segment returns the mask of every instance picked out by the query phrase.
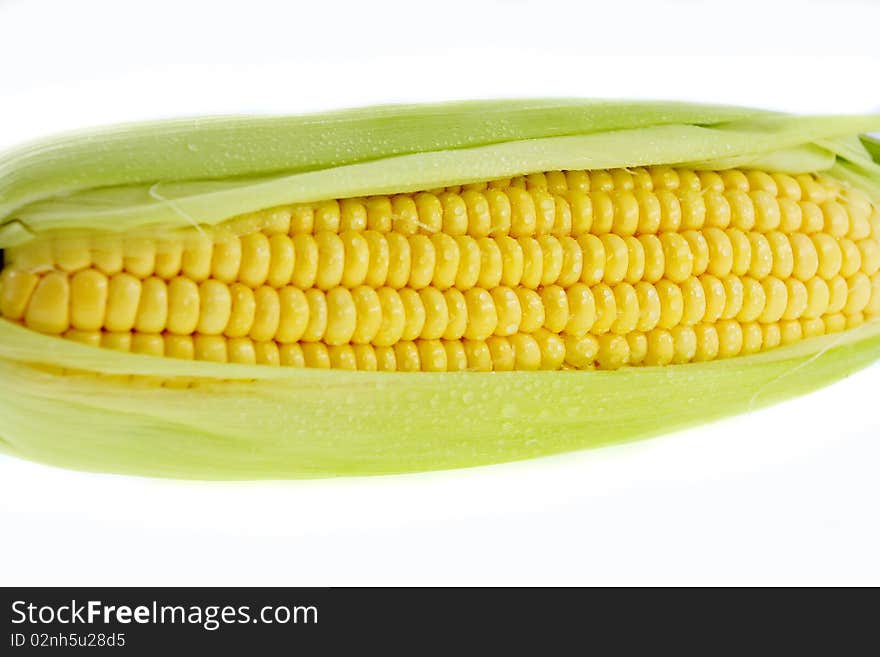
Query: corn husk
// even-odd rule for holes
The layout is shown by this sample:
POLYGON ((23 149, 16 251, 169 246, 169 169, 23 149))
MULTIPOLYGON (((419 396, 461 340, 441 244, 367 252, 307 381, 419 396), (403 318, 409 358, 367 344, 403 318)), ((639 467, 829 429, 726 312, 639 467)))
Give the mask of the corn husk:
MULTIPOLYGON (((212 479, 292 478, 408 472, 496 463, 642 438, 757 408, 819 388, 865 367, 880 355, 880 322, 750 356, 707 363, 601 371, 478 373, 379 373, 279 368, 174 360, 98 349, 42 335, 0 319, 0 451, 71 468, 158 476, 212 479)), ((377 108, 298 117, 215 117, 123 126, 44 141, 0 156, 0 249, 69 234, 154 234, 188 229, 209 230, 235 216, 285 204, 368 194, 414 191, 547 170, 672 164, 708 169, 754 167, 791 173, 823 171, 880 198, 880 168, 876 143, 860 135, 880 129, 878 116, 797 117, 746 109, 668 103, 556 100, 492 102, 377 108)))

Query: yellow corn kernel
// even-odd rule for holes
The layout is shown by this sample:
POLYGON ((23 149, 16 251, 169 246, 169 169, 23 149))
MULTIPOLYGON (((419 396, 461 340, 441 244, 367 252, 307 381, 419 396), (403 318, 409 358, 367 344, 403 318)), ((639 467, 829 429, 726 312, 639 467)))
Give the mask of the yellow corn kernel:
POLYGON ((660 280, 663 276, 665 268, 665 259, 662 244, 658 237, 654 235, 644 235, 639 237, 639 241, 643 248, 645 260, 644 271, 644 281, 651 283, 655 283, 660 280))
MULTIPOLYGON (((590 288, 582 283, 576 283, 565 291, 568 316, 563 332, 571 336, 583 336, 589 332, 596 320, 596 310, 595 299, 590 288)), ((520 308, 521 318, 520 325, 524 331, 531 332, 538 328, 532 320, 527 324, 522 320, 525 315, 522 311, 522 302, 520 308)), ((543 310, 543 303, 541 303, 542 315, 546 322, 546 314, 543 310)))
POLYGON ((89 240, 79 237, 60 240, 53 245, 52 253, 54 257, 54 262, 58 269, 68 272, 74 272, 88 268, 91 264, 91 254, 89 240))
POLYGON ((23 319, 30 300, 40 280, 38 275, 22 269, 6 268, 0 274, 0 316, 15 321, 23 319))
MULTIPOLYGON (((202 283, 199 287, 199 304, 200 312, 197 329, 200 334, 209 335, 221 335, 226 328, 230 318, 232 309, 232 296, 227 285, 215 279, 210 279, 202 283)), ((145 308, 142 301, 139 317, 140 322, 144 323, 152 320, 158 309, 153 307, 145 308)), ((164 329, 164 321, 163 326, 151 332, 159 332, 164 329)), ((136 330, 149 332, 139 326, 136 330)))
POLYGON ((707 308, 707 302, 704 288, 697 278, 691 277, 680 284, 682 299, 682 316, 680 322, 682 325, 691 326, 704 320, 707 308))
POLYGON ((234 283, 229 288, 231 299, 231 305, 230 314, 224 332, 226 336, 233 338, 246 336, 250 331, 254 321, 256 305, 254 294, 252 289, 240 283, 234 283))
MULTIPOLYGON (((364 371, 378 371, 379 367, 379 363, 376 351, 371 345, 361 344, 355 344, 352 348, 355 360, 356 369, 364 371)), ((282 357, 281 365, 285 364, 282 357)))
POLYGON ((721 319, 730 319, 736 317, 740 312, 743 306, 744 300, 744 286, 742 280, 736 276, 730 275, 721 279, 724 289, 724 309, 721 315, 721 319))
MULTIPOLYGON (((123 254, 122 239, 113 237, 102 237, 93 244, 91 251, 91 260, 93 265, 100 271, 108 276, 111 276, 122 271, 123 265, 123 254)), ((182 250, 182 242, 175 242, 181 250, 182 250)), ((24 268, 27 266, 21 262, 18 266, 24 268)), ((174 271, 174 276, 178 273, 174 271)))
POLYGON ((200 299, 198 286, 193 280, 182 277, 177 277, 168 284, 168 313, 167 328, 170 333, 177 335, 190 335, 196 330, 199 321, 200 299))
POLYGON ((101 334, 100 345, 102 347, 118 351, 127 352, 131 352, 132 336, 131 332, 105 332, 101 334))
POLYGON ((633 286, 627 283, 621 283, 614 287, 614 291, 615 305, 618 310, 616 319, 610 328, 612 332, 619 335, 626 335, 634 331, 638 323, 640 314, 638 304, 638 298, 633 286))
MULTIPOLYGON (((156 265, 155 274, 163 280, 167 281, 172 279, 180 273, 180 269, 183 265, 183 242, 179 240, 168 239, 160 241, 156 248, 156 265)), ((95 259, 95 250, 93 247, 92 252, 92 259, 95 259)))
POLYGON ((661 280, 655 287, 660 300, 661 310, 658 326, 665 329, 670 329, 678 325, 681 321, 684 315, 684 299, 681 288, 672 282, 667 280, 661 280))
POLYGON ((545 235, 538 238, 538 242, 541 248, 542 272, 541 281, 541 285, 545 286, 555 284, 561 275, 564 257, 564 252, 561 244, 557 238, 549 235, 545 235))
POLYGON ((300 367, 305 367, 305 358, 302 346, 297 343, 292 343, 288 344, 281 344, 279 348, 279 358, 281 366, 300 367))
POLYGON ((110 278, 109 283, 104 325, 105 330, 119 332, 130 331, 134 326, 136 321, 142 286, 139 280, 127 273, 120 273, 110 278))
POLYGON ((59 272, 51 272, 40 278, 35 287, 28 303, 24 319, 27 327, 33 330, 49 334, 61 334, 69 328, 69 309, 70 287, 66 274, 59 272))
POLYGON ((563 288, 554 285, 544 288, 541 292, 541 298, 544 309, 544 314, 545 318, 544 325, 546 329, 557 333, 562 331, 567 326, 569 319, 569 308, 567 295, 563 288))
POLYGON ((210 277, 213 254, 213 244, 209 237, 201 234, 197 234, 188 238, 185 244, 181 260, 181 274, 186 277, 198 283, 210 277))
POLYGON ((782 197, 778 199, 780 212, 780 221, 779 230, 787 234, 800 230, 804 224, 804 212, 801 205, 789 198, 782 197))
POLYGON ((733 245, 727 233, 719 228, 710 228, 705 231, 704 236, 707 242, 709 250, 709 259, 707 271, 714 276, 721 277, 727 276, 732 270, 734 261, 733 245))
POLYGON ((503 262, 501 251, 495 239, 487 238, 482 238, 477 241, 480 251, 480 268, 477 280, 476 285, 487 289, 491 289, 500 284, 502 276, 503 262))
POLYGON ((692 327, 681 325, 674 328, 670 331, 673 339, 674 353, 672 361, 673 364, 681 364, 689 362, 695 358, 698 348, 696 331, 692 327))
POLYGON ((644 333, 634 332, 626 336, 630 352, 629 357, 629 365, 639 365, 643 364, 647 354, 648 348, 647 338, 644 333))
POLYGON ((848 289, 846 303, 843 309, 844 314, 848 316, 858 315, 864 311, 870 300, 872 293, 871 282, 869 277, 861 271, 846 280, 848 289))
POLYGON ((760 280, 769 275, 773 268, 772 250, 768 239, 762 233, 752 232, 747 237, 750 243, 751 255, 748 271, 748 275, 756 279, 760 280))
POLYGON ((217 335, 203 335, 199 334, 194 337, 194 359, 216 362, 228 362, 227 344, 227 340, 221 336, 217 335))
POLYGON ((743 349, 744 341, 743 324, 730 320, 726 320, 718 323, 717 328, 719 350, 717 355, 721 358, 729 358, 739 355, 743 349))
POLYGON ((420 335, 424 327, 426 316, 425 309, 418 292, 410 288, 404 288, 398 292, 400 298, 403 306, 405 319, 403 331, 400 340, 413 341, 420 335))
POLYGON ((443 296, 445 301, 448 315, 448 323, 442 337, 447 340, 459 340, 463 337, 466 330, 468 321, 467 314, 467 304, 464 296, 459 289, 452 288, 445 291, 443 296))
POLYGON ((465 337, 472 340, 483 340, 493 334, 497 326, 498 318, 496 309, 491 296, 484 288, 473 288, 464 293, 469 319, 465 337))
POLYGON ((255 341, 260 342, 273 339, 276 334, 280 324, 280 301, 278 293, 272 287, 263 286, 254 291, 255 310, 254 308, 255 318, 248 336, 255 341))
POLYGON ((725 286, 720 279, 710 274, 706 274, 698 278, 703 289, 706 302, 706 307, 703 318, 703 322, 710 323, 718 321, 722 316, 725 310, 726 302, 725 286))
POLYGON ((280 365, 280 352, 278 346, 275 342, 255 342, 254 347, 257 364, 275 366, 280 365))
MULTIPOLYGON (((157 356, 165 356, 165 342, 162 335, 137 332, 132 335, 131 344, 131 350, 133 353, 157 356)), ((220 338, 224 345, 226 341, 220 338)))
POLYGON ((77 272, 70 280, 70 322, 74 329, 85 331, 96 331, 103 327, 109 284, 107 277, 97 269, 88 269, 77 272))
POLYGON ((600 335, 609 331, 617 320, 618 312, 614 290, 605 284, 601 284, 593 287, 593 292, 596 304, 597 317, 592 330, 594 334, 600 335))
POLYGON ((330 368, 330 361, 329 352, 327 346, 322 343, 313 342, 311 343, 303 343, 301 346, 303 357, 304 367, 326 369, 330 368))
POLYGON ((719 356, 720 346, 719 336, 717 330, 714 325, 700 324, 693 328, 696 338, 696 347, 693 360, 698 361, 706 361, 713 360, 719 356))
POLYGON ((123 251, 123 267, 125 271, 138 278, 142 279, 152 275, 155 269, 156 249, 155 241, 148 239, 129 239, 124 242, 123 251))
POLYGON ((807 295, 807 303, 802 315, 809 319, 821 318, 827 311, 830 304, 831 294, 828 284, 820 278, 813 278, 805 284, 807 295))
POLYGON ((229 362, 250 365, 256 364, 256 353, 253 342, 248 338, 232 338, 228 341, 227 350, 229 362))
POLYGON ((314 229, 316 232, 323 231, 338 231, 340 224, 340 209, 338 201, 334 200, 330 200, 316 204, 314 211, 314 229))
POLYGON ((350 344, 339 344, 337 345, 331 345, 328 349, 330 367, 334 369, 353 370, 357 369, 357 359, 354 351, 350 344))
POLYGON ((743 276, 747 274, 751 265, 752 255, 752 248, 746 232, 735 228, 730 228, 726 233, 731 242, 733 259, 731 272, 737 276, 743 276))
MULTIPOLYGON (((454 285, 460 262, 460 251, 454 237, 446 233, 436 233, 430 236, 435 253, 436 263, 432 281, 432 286, 439 290, 446 290, 454 285)), ((369 267, 369 258, 364 261, 365 272, 369 267)))
POLYGON ((861 269, 865 274, 871 276, 880 271, 880 242, 869 238, 863 239, 856 243, 860 255, 861 269))
POLYGON ((815 276, 818 271, 819 265, 819 257, 815 246, 808 236, 802 233, 794 233, 790 237, 793 255, 793 275, 801 281, 806 281, 815 276))
POLYGON ((682 216, 681 205, 677 196, 669 189, 659 189, 655 192, 659 202, 661 218, 659 228, 660 232, 672 232, 677 231, 681 228, 682 216))
POLYGON ((622 281, 626 276, 628 268, 628 248, 626 243, 620 236, 612 234, 604 234, 600 238, 605 259, 603 270, 603 279, 605 283, 612 286, 622 281))
POLYGON ((850 240, 844 238, 839 240, 842 256, 841 265, 839 273, 845 278, 848 278, 860 270, 862 266, 861 258, 861 254, 857 246, 850 240))
POLYGON ((379 346, 391 346, 401 339, 404 330, 406 319, 404 306, 399 294, 392 288, 384 287, 377 291, 381 309, 382 322, 378 331, 373 339, 373 343, 379 346))
MULTIPOLYGON (((317 248, 317 265, 314 285, 320 289, 325 291, 337 286, 341 283, 345 264, 345 256, 344 245, 341 238, 336 233, 328 231, 322 231, 315 234, 314 238, 317 248)), ((268 261, 265 268, 268 273, 268 261)))
POLYGON ((167 285, 164 280, 155 277, 151 277, 142 282, 141 293, 134 325, 135 331, 146 333, 159 333, 166 329, 169 309, 167 285))
POLYGON ((671 333, 664 329, 654 329, 647 334, 647 340, 648 350, 643 362, 647 365, 660 366, 670 364, 675 356, 675 345, 671 333))
MULTIPOLYGON (((639 312, 639 317, 636 327, 639 332, 646 333, 652 330, 659 324, 662 312, 662 303, 658 293, 655 287, 649 283, 645 282, 638 282, 635 287, 636 299, 639 312)), ((594 301, 591 313, 595 316, 594 301)))
POLYGON ((583 254, 583 264, 581 278, 582 282, 589 285, 594 285, 603 280, 606 263, 606 254, 605 247, 601 239, 594 235, 584 235, 577 240, 583 254))
MULTIPOLYGON (((639 282, 645 277, 646 261, 645 249, 641 241, 633 236, 628 236, 624 238, 627 248, 627 267, 625 279, 629 284, 635 284, 639 282)), ((559 280, 560 285, 567 286, 579 279, 582 264, 578 263, 578 267, 570 267, 568 263, 575 259, 570 260, 566 257, 559 280), (576 276, 571 270, 576 268, 576 276), (572 272, 570 276, 565 272, 572 272)), ((571 238, 561 238, 568 241, 564 244, 572 243, 577 246, 571 238)))
POLYGON ((520 331, 529 333, 533 332, 544 325, 545 319, 545 312, 543 302, 541 297, 536 291, 526 288, 520 287, 514 289, 518 298, 522 316, 520 326, 520 331))
POLYGON ((598 336, 599 347, 597 357, 597 361, 601 369, 616 369, 628 363, 629 355, 629 345, 625 338, 615 334, 611 333, 598 336))
POLYGON ((656 196, 648 190, 640 189, 635 192, 634 195, 639 205, 639 220, 637 231, 640 234, 651 234, 659 232, 662 218, 662 212, 660 203, 656 196))
POLYGON ((846 305, 849 289, 847 282, 843 277, 837 276, 829 281, 830 297, 827 312, 831 314, 835 314, 841 312, 846 305))
POLYGON ((786 289, 787 304, 784 311, 782 318, 786 320, 791 320, 798 319, 806 312, 809 301, 809 294, 806 285, 796 279, 789 279, 784 282, 786 289))
POLYGON ((302 233, 296 233, 292 239, 294 250, 294 267, 291 281, 302 290, 312 287, 315 283, 318 271, 319 257, 318 245, 315 239, 310 235, 302 233))
POLYGON ((784 317, 790 301, 789 292, 791 288, 777 278, 770 277, 760 282, 763 292, 763 307, 757 319, 763 323, 770 323, 777 322, 784 317))
POLYGON ((512 288, 501 286, 493 289, 490 294, 495 305, 498 318, 495 334, 501 336, 508 336, 517 332, 520 326, 522 319, 522 312, 518 298, 512 288))
MULTIPOLYGON (((376 290, 367 286, 359 286, 351 291, 356 317, 356 325, 351 337, 351 341, 356 344, 368 344, 375 338, 381 328, 382 316, 381 302, 376 290)), ((305 328, 305 322, 294 323, 298 319, 296 311, 290 311, 285 318, 284 312, 285 304, 291 304, 283 296, 287 289, 281 291, 282 322, 279 326, 279 337, 283 329, 285 337, 289 337, 288 341, 296 341, 299 336, 294 337, 298 330, 300 336, 305 328)), ((298 307, 302 307, 299 303, 305 303, 305 298, 302 294, 302 302, 298 298, 295 303, 298 307)), ((300 312, 304 315, 307 311, 307 306, 300 312)))
POLYGON ((577 369, 592 369, 598 354, 599 346, 597 338, 592 335, 586 335, 578 337, 567 336, 564 341, 565 351, 565 363, 570 366, 577 369))
POLYGON ((268 285, 277 288, 283 287, 290 283, 293 275, 295 260, 295 250, 291 238, 285 234, 274 234, 269 238, 270 260, 270 266, 266 281, 268 285))
POLYGON ((592 212, 592 220, 590 229, 594 234, 601 235, 611 232, 613 226, 614 216, 614 205, 611 195, 606 191, 599 190, 591 192, 592 212))

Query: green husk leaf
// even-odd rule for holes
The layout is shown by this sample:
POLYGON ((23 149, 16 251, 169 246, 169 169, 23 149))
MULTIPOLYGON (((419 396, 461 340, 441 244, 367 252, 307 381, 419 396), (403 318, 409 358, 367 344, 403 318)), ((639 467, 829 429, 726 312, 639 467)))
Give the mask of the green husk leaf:
MULTIPOLYGON (((496 463, 641 438, 753 409, 810 391, 855 372, 880 357, 880 322, 755 355, 701 364, 632 368, 612 372, 376 373, 217 364, 123 354, 47 337, 0 319, 0 450, 22 457, 73 468, 156 476, 213 479, 285 478, 398 473, 496 463), (159 379, 191 387, 158 387, 159 379)), ((880 117, 792 117, 745 109, 685 105, 566 100, 562 101, 514 101, 368 109, 304 117, 243 117, 182 120, 108 129, 26 147, 0 159, 0 248, 61 231, 116 232, 214 225, 232 216, 282 204, 367 194, 411 191, 544 170, 678 164, 706 168, 754 166, 793 173, 823 170, 859 186, 880 199, 880 169, 872 156, 873 145, 857 136, 880 128, 880 117)))
POLYGON ((611 372, 381 373, 291 369, 178 361, 126 354, 100 359, 99 349, 60 343, 0 320, 0 343, 21 346, 21 351, 5 346, 0 361, 0 448, 21 457, 78 469, 158 476, 209 479, 297 478, 398 473, 472 466, 528 458, 642 438, 762 407, 822 387, 869 364, 880 354, 880 322, 841 334, 819 338, 756 355, 708 363, 628 369, 611 372), (205 381, 188 390, 168 389, 87 374, 50 374, 23 361, 45 358, 44 348, 52 348, 60 365, 117 374, 201 376, 205 381))
MULTIPOLYGON (((0 224, 14 224, 19 235, 35 235, 56 230, 101 230, 124 232, 159 226, 213 225, 236 215, 284 204, 363 195, 414 191, 554 169, 631 167, 654 164, 678 164, 707 169, 728 168, 749 164, 797 174, 833 166, 834 156, 815 142, 880 127, 880 117, 789 117, 767 116, 709 125, 667 124, 566 136, 520 139, 466 148, 426 151, 300 172, 226 180, 197 180, 95 188, 25 205, 0 224)), ((0 231, 0 246, 10 246, 9 238, 0 231)))
POLYGON ((412 153, 459 149, 520 140, 611 131, 661 125, 720 123, 767 113, 752 109, 667 102, 625 102, 573 99, 472 101, 442 104, 383 106, 300 116, 232 116, 183 118, 81 131, 28 144, 0 157, 0 219, 29 203, 94 188, 192 180, 240 178, 325 169, 412 153))

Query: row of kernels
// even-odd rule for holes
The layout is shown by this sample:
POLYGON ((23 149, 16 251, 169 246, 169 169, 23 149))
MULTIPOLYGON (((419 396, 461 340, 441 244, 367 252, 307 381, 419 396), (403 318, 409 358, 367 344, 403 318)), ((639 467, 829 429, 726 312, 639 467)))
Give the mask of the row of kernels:
POLYGON ((288 364, 281 361, 280 354, 284 347, 273 341, 256 341, 248 337, 232 338, 205 334, 181 335, 154 333, 85 331, 72 329, 62 334, 66 339, 93 346, 146 355, 184 359, 247 364, 266 364, 271 365, 288 364))
POLYGON ((572 232, 572 209, 566 197, 538 190, 530 192, 518 187, 511 187, 506 189, 466 190, 460 193, 444 192, 437 195, 425 192, 387 197, 382 196, 372 197, 363 200, 366 213, 365 229, 386 233, 394 231, 406 235, 444 233, 452 236, 465 235, 480 237, 510 234, 515 237, 550 234, 565 235, 572 232))
MULTIPOLYGON (((607 184, 588 192, 578 187, 561 191, 559 186, 510 187, 503 191, 489 186, 484 192, 468 188, 460 194, 447 191, 436 205, 436 217, 433 223, 409 224, 411 230, 421 229, 429 232, 442 229, 457 234, 543 234, 549 232, 557 235, 614 232, 620 234, 642 234, 676 230, 699 229, 705 225, 725 228, 731 225, 742 230, 768 232, 773 230, 813 232, 825 230, 836 237, 848 236, 852 239, 862 239, 869 234, 873 207, 867 196, 858 190, 846 190, 840 193, 825 188, 814 181, 807 186, 827 192, 801 195, 776 195, 775 184, 768 174, 750 172, 750 176, 765 176, 772 184, 756 185, 750 191, 746 176, 740 173, 746 185, 711 186, 701 190, 699 184, 680 187, 659 186, 654 190, 643 187, 614 188, 607 184), (519 224, 511 218, 519 217, 519 224)), ((382 215, 383 221, 374 223, 377 229, 395 230, 397 218, 389 204, 382 215)), ((374 200, 381 208, 383 201, 374 200)), ((613 174, 603 173, 610 180, 613 174)))
POLYGON ((7 269, 0 287, 0 313, 11 320, 21 320, 35 331, 58 334, 70 327, 81 330, 138 331, 154 334, 163 331, 184 335, 195 332, 287 342, 327 340, 331 342, 392 342, 409 337, 470 337, 478 340, 494 333, 506 335, 519 331, 530 332, 542 326, 553 332, 582 333, 623 332, 653 329, 652 321, 663 327, 733 318, 748 321, 759 318, 765 322, 839 312, 849 315, 864 311, 877 295, 878 276, 858 272, 847 278, 836 276, 828 281, 816 276, 803 282, 796 278, 719 276, 709 274, 672 281, 603 284, 547 285, 536 290, 500 285, 491 288, 473 287, 463 292, 457 289, 368 287, 301 290, 291 286, 279 290, 266 286, 254 290, 239 283, 228 285, 212 279, 199 284, 180 276, 168 283, 155 277, 141 281, 126 273, 109 278, 92 269, 71 276, 56 271, 41 277, 7 269))
POLYGON ((722 192, 726 190, 748 191, 759 190, 798 201, 802 198, 818 202, 832 198, 826 187, 831 186, 835 191, 844 189, 835 181, 806 174, 794 176, 781 173, 769 173, 758 170, 697 171, 690 169, 665 166, 652 166, 598 170, 574 170, 539 172, 521 176, 447 188, 449 191, 472 190, 481 191, 489 188, 502 189, 511 186, 543 190, 556 194, 562 194, 570 190, 577 190, 582 192, 644 189, 650 191, 656 189, 703 191, 708 190, 722 192))
POLYGON ((492 336, 485 340, 428 340, 400 341, 393 346, 304 344, 284 345, 298 357, 288 359, 288 363, 308 367, 379 370, 424 371, 502 371, 570 368, 577 369, 616 369, 625 365, 662 365, 704 361, 755 353, 808 338, 853 328, 864 320, 860 317, 848 318, 839 313, 818 318, 784 321, 766 324, 754 322, 744 324, 733 320, 725 320, 714 325, 702 324, 631 333, 625 336, 610 333, 601 335, 562 336, 543 330, 530 334, 519 333, 508 336, 492 336))
POLYGON ((444 233, 454 236, 467 234, 476 237, 505 235, 520 236, 600 234, 612 232, 622 235, 697 229, 708 226, 765 232, 776 230, 811 232, 826 231, 834 236, 861 239, 869 235, 873 207, 863 194, 854 190, 848 191, 838 198, 829 192, 820 198, 817 194, 806 195, 803 200, 774 195, 767 185, 750 191, 735 187, 720 191, 691 186, 673 188, 662 186, 654 190, 643 187, 613 189, 606 185, 588 192, 575 187, 562 192, 536 187, 509 186, 504 188, 488 185, 483 189, 468 188, 460 192, 445 191, 435 195, 429 192, 328 201, 293 207, 290 234, 373 230, 384 233, 395 231, 406 235, 444 233))
MULTIPOLYGON (((155 242, 141 241, 137 267, 129 263, 125 271, 140 279, 153 275, 167 281, 179 274, 198 282, 211 278, 226 283, 238 281, 253 288, 266 284, 275 288, 292 284, 303 289, 315 286, 325 290, 341 285, 352 288, 361 285, 422 288, 431 284, 442 289, 454 286, 464 289, 476 286, 490 288, 501 283, 511 286, 569 285, 579 280, 588 284, 647 281, 653 282, 663 277, 678 281, 707 272, 720 276, 731 274, 761 279, 771 274, 780 278, 794 276, 803 282, 817 275, 827 280, 839 275, 849 277, 861 270, 869 276, 880 270, 880 242, 875 239, 850 240, 823 234, 746 233, 737 229, 710 229, 634 237, 609 234, 573 237, 475 238, 467 236, 382 234, 372 231, 289 236, 277 234, 270 237, 259 233, 215 243, 210 261, 203 257, 201 267, 194 267, 195 259, 188 259, 188 266, 156 268, 155 242)), ((98 267, 106 276, 123 271, 98 267)), ((18 263, 6 271, 22 269, 18 263)))
POLYGON ((275 342, 197 334, 192 336, 71 330, 63 334, 65 338, 89 345, 148 355, 228 363, 376 371, 490 371, 578 369, 615 369, 627 365, 657 366, 705 361, 755 353, 808 338, 841 331, 859 325, 865 318, 832 314, 817 318, 766 323, 723 320, 715 324, 700 324, 633 332, 624 336, 612 333, 600 335, 562 336, 543 330, 530 334, 518 333, 508 336, 492 336, 484 340, 417 339, 399 341, 392 345, 304 343, 279 344, 275 342))
POLYGON ((539 238, 503 236, 499 238, 452 237, 446 234, 402 236, 398 233, 381 234, 376 232, 288 236, 249 236, 246 241, 261 243, 261 248, 250 248, 251 258, 216 257, 211 277, 227 283, 237 280, 251 287, 295 285, 303 289, 315 286, 324 290, 340 285, 351 288, 361 285, 422 288, 431 285, 442 288, 494 287, 500 283, 533 288, 555 284, 566 286, 580 280, 587 283, 669 279, 677 281, 709 271, 716 275, 747 275, 760 279, 772 274, 785 279, 792 275, 804 281, 817 274, 828 280, 839 274, 848 277, 861 269, 870 276, 880 268, 880 245, 874 240, 837 240, 825 234, 745 233, 737 229, 711 230, 622 237, 616 234, 584 235, 579 238, 544 236, 539 238))
POLYGON ((436 196, 426 193, 366 199, 367 217, 366 228, 382 232, 401 232, 406 234, 443 232, 452 236, 469 235, 476 237, 510 235, 514 237, 552 235, 570 235, 614 233, 628 235, 701 228, 711 215, 716 223, 725 224, 736 219, 728 201, 724 197, 704 199, 699 192, 689 191, 678 194, 665 189, 654 192, 644 189, 629 191, 585 191, 571 190, 559 195, 539 189, 527 190, 517 186, 504 189, 466 190, 460 193, 444 192, 436 196))
POLYGON ((855 242, 845 238, 837 239, 823 233, 808 235, 803 233, 785 234, 778 232, 763 234, 755 232, 745 233, 735 229, 708 229, 697 234, 685 234, 694 256, 694 274, 699 275, 703 270, 721 276, 731 273, 761 279, 770 275, 785 279, 792 276, 804 282, 817 275, 828 280, 840 275, 848 278, 860 270, 871 276, 880 269, 880 244, 874 239, 865 239, 855 242))
POLYGON ((312 345, 301 345, 302 355, 301 363, 306 367, 337 368, 353 370, 394 371, 508 371, 519 370, 558 369, 562 366, 564 358, 564 345, 558 336, 517 334, 507 337, 491 337, 486 340, 428 340, 400 341, 393 346, 353 345, 326 346, 320 343, 312 345))
POLYGON ((561 338, 543 333, 532 335, 517 334, 506 338, 491 337, 487 340, 450 340, 430 339, 404 340, 385 346, 362 344, 291 343, 261 342, 246 338, 230 338, 198 334, 189 336, 68 330, 63 337, 79 343, 133 353, 182 359, 228 363, 380 371, 491 371, 559 369, 563 363, 564 347, 561 338))
POLYGON ((565 290, 555 285, 539 290, 545 316, 544 329, 574 335, 611 333, 625 335, 633 331, 645 332, 657 327, 668 329, 681 325, 686 326, 732 319, 742 322, 756 321, 766 323, 803 318, 816 318, 828 313, 858 314, 872 308, 879 293, 875 286, 880 280, 875 274, 875 281, 860 273, 848 279, 838 277, 829 282, 816 278, 804 283, 794 279, 782 280, 772 277, 760 281, 747 277, 728 276, 719 278, 708 274, 690 278, 680 284, 664 279, 654 284, 642 281, 633 286, 625 282, 612 287, 602 284, 590 287, 579 284, 565 290))
POLYGON ((754 353, 792 343, 807 337, 814 337, 846 328, 846 319, 841 314, 821 318, 790 320, 765 324, 755 322, 743 323, 733 320, 724 320, 715 324, 682 325, 669 329, 658 328, 646 333, 637 332, 626 335, 607 334, 602 336, 584 336, 567 347, 566 364, 577 369, 589 368, 592 360, 599 369, 615 369, 628 365, 659 366, 692 362, 702 362, 754 353))

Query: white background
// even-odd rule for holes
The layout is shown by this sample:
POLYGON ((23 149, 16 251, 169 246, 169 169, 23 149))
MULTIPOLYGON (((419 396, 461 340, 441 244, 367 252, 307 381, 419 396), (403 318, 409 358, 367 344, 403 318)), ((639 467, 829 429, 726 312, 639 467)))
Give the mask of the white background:
MULTIPOLYGON (((0 584, 186 585, 499 584, 880 584, 880 419, 877 412, 880 366, 820 392, 761 412, 637 444, 516 464, 425 475, 321 481, 225 484, 165 481, 76 473, 0 457, 0 584)), ((123 120, 203 113, 312 111, 373 103, 544 95, 661 98, 746 104, 800 112, 863 112, 880 110, 880 56, 875 54, 880 5, 858 1, 736 2, 531 2, 527 1, 355 2, 0 0, 0 148, 59 130, 123 120)))

